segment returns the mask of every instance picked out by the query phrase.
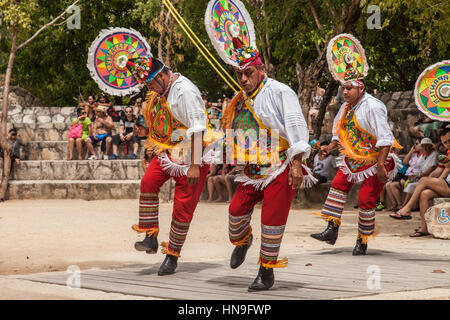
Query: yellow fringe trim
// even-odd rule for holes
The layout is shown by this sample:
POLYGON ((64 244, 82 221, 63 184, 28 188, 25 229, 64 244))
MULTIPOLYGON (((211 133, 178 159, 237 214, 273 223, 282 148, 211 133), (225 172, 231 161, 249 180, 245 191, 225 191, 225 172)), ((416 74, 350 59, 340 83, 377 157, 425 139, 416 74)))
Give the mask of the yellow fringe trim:
POLYGON ((368 236, 366 235, 364 235, 358 232, 358 238, 362 239, 362 243, 367 245, 369 238, 375 238, 380 232, 380 228, 378 224, 377 223, 375 224, 374 233, 368 236))
POLYGON ((252 229, 250 225, 249 230, 246 236, 241 240, 237 242, 231 243, 236 246, 241 246, 246 245, 248 244, 248 240, 251 234, 252 234, 252 229))
POLYGON ((341 219, 331 216, 323 214, 324 213, 313 213, 313 215, 321 216, 325 221, 330 222, 328 221, 333 221, 334 226, 340 226, 341 224, 341 219))
POLYGON ((139 233, 145 233, 149 236, 153 236, 152 235, 158 236, 159 230, 159 228, 143 229, 139 228, 137 224, 135 224, 130 228, 135 231, 139 233))
MULTIPOLYGON (((339 151, 349 158, 353 160, 357 163, 364 165, 368 165, 376 163, 378 159, 379 152, 375 152, 371 154, 367 155, 362 155, 356 154, 354 149, 352 145, 346 144, 350 141, 348 131, 344 127, 345 119, 349 106, 347 102, 346 108, 340 120, 336 124, 334 130, 338 133, 339 139, 339 151)), ((354 115, 355 126, 362 132, 370 136, 371 134, 362 129, 358 124, 354 115)), ((402 149, 403 147, 399 144, 395 138, 392 147, 393 148, 402 149)))
POLYGON ((272 268, 285 268, 287 265, 288 261, 287 257, 285 257, 282 259, 275 262, 277 263, 265 263, 261 262, 261 258, 259 258, 258 263, 267 269, 272 268))
POLYGON ((162 242, 161 245, 162 248, 161 251, 163 254, 168 254, 173 256, 180 257, 180 254, 173 251, 168 248, 169 243, 167 242, 162 242))

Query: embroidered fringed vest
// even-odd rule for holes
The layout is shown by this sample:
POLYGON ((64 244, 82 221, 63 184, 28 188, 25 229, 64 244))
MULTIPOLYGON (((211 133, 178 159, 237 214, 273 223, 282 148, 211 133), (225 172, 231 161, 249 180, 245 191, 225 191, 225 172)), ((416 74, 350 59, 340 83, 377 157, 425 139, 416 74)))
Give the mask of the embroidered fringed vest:
POLYGON ((155 92, 150 92, 147 96, 145 103, 144 101, 142 112, 149 128, 149 134, 145 144, 146 148, 151 149, 157 153, 172 149, 184 140, 184 135, 187 129, 185 125, 178 121, 172 114, 165 97, 164 96, 158 99, 158 94, 155 92), (177 130, 177 134, 173 133, 177 130))
POLYGON ((261 90, 265 83, 263 82, 258 90, 250 97, 246 98, 243 92, 239 92, 230 104, 231 112, 228 123, 226 125, 226 129, 232 129, 234 133, 232 140, 234 147, 234 152, 233 159, 241 163, 245 163, 244 174, 250 179, 254 180, 265 179, 279 170, 283 164, 287 157, 285 152, 289 147, 289 143, 281 137, 276 135, 267 127, 261 122, 254 112, 251 106, 253 97, 261 90))
MULTIPOLYGON (((355 112, 356 107, 350 107, 348 103, 347 103, 343 114, 336 127, 339 139, 339 151, 345 155, 344 162, 348 169, 352 173, 359 173, 367 170, 374 166, 377 162, 379 150, 376 146, 377 140, 375 137, 360 127, 357 122, 355 112)), ((394 138, 393 148, 402 148, 394 138)))
MULTIPOLYGON (((185 147, 190 149, 190 142, 185 139, 185 134, 188 128, 175 118, 172 114, 169 106, 165 97, 158 97, 158 94, 154 92, 149 92, 143 106, 142 112, 149 128, 149 134, 144 147, 150 149, 159 154, 165 151, 170 154, 174 148, 182 144, 186 144, 185 147)), ((218 137, 217 133, 213 132, 213 128, 207 116, 206 108, 205 113, 207 121, 206 125, 207 131, 203 139, 204 146, 211 144, 218 137)))

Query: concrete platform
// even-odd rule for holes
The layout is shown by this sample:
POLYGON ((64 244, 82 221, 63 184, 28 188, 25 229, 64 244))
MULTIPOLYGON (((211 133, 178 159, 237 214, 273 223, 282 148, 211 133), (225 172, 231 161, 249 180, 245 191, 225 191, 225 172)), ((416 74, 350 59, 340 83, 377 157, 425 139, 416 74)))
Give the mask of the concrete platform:
MULTIPOLYGON (((108 293, 119 293, 127 295, 168 299, 203 300, 289 300, 312 299, 341 299, 370 298, 376 295, 428 289, 440 289, 441 294, 447 291, 450 298, 450 262, 446 256, 431 255, 405 252, 395 252, 371 249, 366 256, 352 257, 350 247, 317 251, 309 251, 302 254, 289 255, 289 267, 275 270, 276 280, 273 288, 268 291, 256 293, 247 293, 247 287, 255 277, 258 267, 254 262, 256 257, 248 257, 246 262, 239 268, 235 270, 230 269, 228 260, 210 260, 202 262, 184 262, 180 259, 176 274, 162 277, 156 274, 160 264, 132 265, 119 268, 103 269, 91 269, 80 272, 80 285, 82 289, 99 290, 108 293)), ((65 272, 52 272, 17 277, 28 281, 67 286, 69 273, 65 272)))

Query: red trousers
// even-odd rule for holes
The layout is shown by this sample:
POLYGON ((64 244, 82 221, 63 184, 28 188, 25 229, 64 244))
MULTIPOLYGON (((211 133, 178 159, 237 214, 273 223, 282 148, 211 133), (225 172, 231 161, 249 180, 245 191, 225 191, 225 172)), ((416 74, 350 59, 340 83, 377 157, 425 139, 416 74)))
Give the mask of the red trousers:
MULTIPOLYGON (((377 205, 377 200, 383 189, 384 183, 379 180, 376 174, 374 174, 363 181, 360 188, 358 200, 359 213, 358 226, 358 236, 366 243, 368 238, 374 235, 375 231, 375 209, 377 205)), ((348 195, 354 183, 348 181, 347 175, 340 169, 333 180, 331 186, 328 196, 325 202, 324 206, 320 215, 324 217, 327 221, 333 221, 335 225, 340 225, 341 217, 348 195)), ((394 161, 391 159, 387 161, 386 168, 388 172, 394 169, 395 166, 394 161)))
POLYGON ((144 176, 141 181, 140 189, 139 216, 139 225, 132 228, 139 232, 145 232, 150 235, 159 232, 159 223, 158 219, 159 211, 159 201, 158 194, 163 184, 172 177, 175 181, 174 200, 172 216, 172 221, 168 246, 168 253, 178 256, 185 239, 195 210, 199 200, 206 181, 206 177, 210 166, 203 164, 200 168, 200 178, 197 184, 193 185, 187 183, 187 176, 173 176, 161 168, 158 156, 154 156, 144 176))
POLYGON ((229 208, 229 237, 231 242, 235 245, 239 246, 246 242, 251 233, 250 221, 252 212, 254 207, 258 202, 262 201, 261 222, 261 238, 260 261, 265 267, 275 267, 277 264, 277 259, 285 227, 288 217, 291 204, 296 191, 292 186, 288 184, 288 175, 290 168, 289 165, 283 172, 263 190, 255 190, 253 186, 240 184, 238 186, 229 208))

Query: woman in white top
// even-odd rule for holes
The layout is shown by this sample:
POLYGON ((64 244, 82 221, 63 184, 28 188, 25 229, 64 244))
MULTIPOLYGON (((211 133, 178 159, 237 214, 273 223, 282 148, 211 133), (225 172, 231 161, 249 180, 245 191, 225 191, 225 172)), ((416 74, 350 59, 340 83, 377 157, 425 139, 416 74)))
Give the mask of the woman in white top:
MULTIPOLYGON (((409 235, 412 237, 421 237, 429 234, 427 228, 424 218, 425 213, 431 205, 431 200, 437 197, 450 197, 450 163, 448 160, 443 169, 438 168, 428 176, 421 178, 411 198, 405 206, 397 212, 397 215, 403 217, 411 216, 411 211, 418 201, 419 203, 421 219, 421 226, 413 233, 409 235), (439 176, 434 175, 435 172, 441 172, 439 176)), ((450 151, 450 130, 446 129, 443 129, 440 134, 441 143, 450 151)))
MULTIPOLYGON (((408 178, 413 177, 420 174, 420 165, 424 158, 421 156, 422 150, 421 145, 418 139, 416 139, 413 146, 403 160, 404 165, 409 166, 405 174, 408 178)), ((391 181, 386 184, 386 196, 391 202, 391 207, 386 209, 388 211, 396 211, 401 208, 402 200, 401 192, 403 190, 406 179, 401 179, 398 181, 391 181)))

